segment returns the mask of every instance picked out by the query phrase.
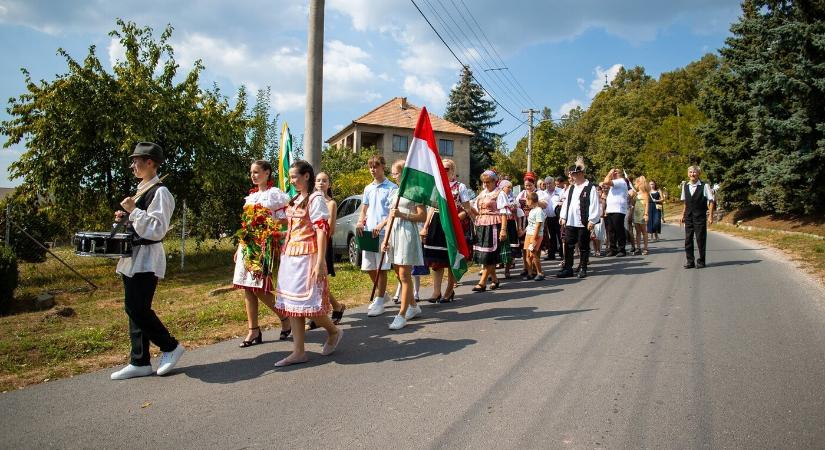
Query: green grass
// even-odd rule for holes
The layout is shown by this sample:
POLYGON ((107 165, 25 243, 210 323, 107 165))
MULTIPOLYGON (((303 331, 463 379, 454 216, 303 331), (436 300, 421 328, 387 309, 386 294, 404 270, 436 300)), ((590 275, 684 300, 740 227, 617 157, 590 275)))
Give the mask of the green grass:
MULTIPOLYGON (((128 321, 123 310, 123 289, 121 280, 115 273, 116 260, 75 256, 70 248, 58 248, 55 252, 100 288, 93 291, 87 290, 87 284, 51 257, 41 264, 20 263, 20 283, 15 296, 23 299, 15 314, 0 317, 0 392, 51 379, 64 377, 126 362, 129 351, 128 321), (55 293, 58 306, 72 308, 76 314, 71 317, 56 316, 52 311, 28 311, 26 300, 46 291, 55 293)), ((176 337, 190 348, 244 335, 247 327, 242 291, 235 290, 213 296, 208 295, 211 290, 230 285, 234 266, 232 259, 234 248, 228 239, 198 243, 187 241, 185 270, 180 270, 180 240, 166 240, 165 247, 170 258, 167 262, 167 277, 159 283, 154 299, 153 308, 176 337)), ((336 298, 349 306, 367 303, 371 284, 368 276, 345 262, 336 264, 337 277, 330 277, 331 292, 336 298)), ((279 319, 262 304, 259 309, 259 321, 265 329, 279 326, 279 319)), ((388 289, 391 293, 396 285, 392 276, 388 289)))

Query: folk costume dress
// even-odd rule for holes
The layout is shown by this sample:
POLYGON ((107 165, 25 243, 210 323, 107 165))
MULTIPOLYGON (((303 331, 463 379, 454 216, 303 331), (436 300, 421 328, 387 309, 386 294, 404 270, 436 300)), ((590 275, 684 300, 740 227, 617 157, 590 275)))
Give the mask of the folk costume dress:
MULTIPOLYGON (((254 269, 250 270, 249 261, 245 260, 245 253, 252 249, 245 249, 245 243, 241 242, 236 253, 233 286, 239 289, 244 289, 262 293, 271 293, 274 287, 271 270, 274 265, 270 262, 277 256, 273 252, 275 248, 274 237, 270 242, 270 247, 262 250, 270 252, 269 257, 265 262, 261 251, 254 262, 254 269)), ((285 210, 289 197, 278 188, 271 187, 263 191, 253 190, 245 199, 244 208, 254 205, 259 205, 269 210, 273 219, 286 219, 285 210)))
POLYGON ((321 273, 318 273, 314 281, 310 279, 318 258, 325 257, 318 254, 316 230, 329 231, 328 220, 330 216, 326 202, 322 193, 316 192, 310 195, 308 201, 302 194, 286 210, 288 229, 282 249, 276 289, 276 310, 283 315, 291 317, 318 317, 327 315, 330 310, 328 283, 325 264, 321 264, 321 273))
POLYGON ((500 189, 496 189, 491 192, 485 190, 481 192, 476 200, 478 214, 476 221, 476 240, 473 247, 474 251, 473 256, 475 262, 482 265, 509 264, 512 260, 509 246, 506 241, 502 243, 499 238, 501 223, 501 215, 507 214, 507 208, 508 204, 506 195, 500 189))
POLYGON ((512 258, 522 258, 522 247, 520 244, 520 237, 518 233, 518 226, 517 222, 522 220, 523 212, 514 196, 508 193, 507 197, 508 201, 507 213, 507 236, 508 244, 510 247, 512 258))
MULTIPOLYGON (((431 268, 436 269, 442 269, 450 267, 445 233, 440 224, 439 212, 437 208, 431 217, 425 244, 424 245, 424 255, 425 263, 431 268)), ((451 181, 450 187, 458 212, 461 212, 463 203, 468 202, 474 199, 474 193, 463 184, 458 181, 451 181)), ((467 216, 461 222, 462 230, 469 248, 473 241, 474 232, 472 220, 467 216)))

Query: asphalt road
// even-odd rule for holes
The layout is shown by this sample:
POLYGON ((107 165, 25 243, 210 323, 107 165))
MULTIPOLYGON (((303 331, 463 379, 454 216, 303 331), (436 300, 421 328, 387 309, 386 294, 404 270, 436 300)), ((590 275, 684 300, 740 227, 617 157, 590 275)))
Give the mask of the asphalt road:
POLYGON ((709 237, 708 268, 684 271, 680 228, 669 226, 648 257, 594 258, 590 277, 584 280, 508 281, 495 293, 469 294, 475 275, 469 273, 455 304, 425 307, 423 317, 398 333, 387 330, 394 309, 379 318, 366 318, 365 307, 347 312, 343 342, 333 357, 319 356, 324 332, 309 332, 310 364, 279 369, 272 365, 288 353, 290 343, 273 341, 275 332, 267 332, 265 345, 240 350, 235 342, 226 342, 188 352, 172 375, 113 382, 106 370, 0 395, 0 448, 11 448, 433 448, 825 448, 825 293, 772 250, 712 233, 709 237))

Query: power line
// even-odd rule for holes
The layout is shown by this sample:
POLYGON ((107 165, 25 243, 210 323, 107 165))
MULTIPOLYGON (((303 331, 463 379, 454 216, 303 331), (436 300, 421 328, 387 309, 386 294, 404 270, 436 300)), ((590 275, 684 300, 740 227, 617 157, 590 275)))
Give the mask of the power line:
MULTIPOLYGON (((489 52, 482 42, 473 28, 459 9, 454 0, 449 0, 458 15, 466 26, 469 31, 475 38, 475 43, 466 32, 465 34, 464 29, 457 21, 452 19, 452 15, 440 0, 435 0, 440 3, 445 12, 450 18, 461 33, 467 43, 468 53, 471 53, 472 47, 478 47, 477 51, 477 59, 484 63, 479 65, 482 70, 485 64, 488 68, 496 67, 496 64, 491 64, 484 56, 481 52, 486 53, 488 57, 492 58, 489 52)), ((507 93, 505 95, 515 106, 524 106, 519 104, 523 100, 519 100, 507 84, 505 79, 496 71, 490 74, 490 79, 500 88, 507 93)))
MULTIPOLYGON (((468 14, 463 14, 456 4, 455 0, 450 0, 454 8, 475 38, 481 48, 493 62, 493 64, 489 64, 489 67, 495 67, 497 63, 487 47, 476 32, 474 27, 467 21, 466 16, 469 15, 472 17, 472 13, 467 9, 466 4, 463 5, 468 14)), ((506 78, 506 76, 502 76, 502 81, 505 85, 508 91, 512 93, 509 86, 507 86, 508 82, 515 90, 515 85, 506 78)), ((531 104, 529 99, 522 95, 520 101, 523 100, 527 102, 527 106, 531 104)), ((514 97, 518 97, 521 94, 516 90, 514 97)), ((480 27, 473 17, 476 25, 480 31, 480 27)), ((500 77, 499 73, 495 73, 496 77, 500 77)), ((506 67, 502 60, 501 65, 506 67)), ((491 43, 489 47, 493 47, 491 43)))
MULTIPOLYGON (((462 4, 470 17, 475 24, 478 28, 481 34, 489 45, 493 52, 501 63, 506 66, 503 62, 503 60, 495 48, 492 44, 490 40, 476 19, 463 0, 459 0, 462 4)), ((524 94, 530 102, 530 104, 537 104, 529 95, 529 94, 518 81, 508 68, 507 72, 515 84, 524 94)))
MULTIPOLYGON (((467 67, 456 54, 433 25, 416 3, 415 0, 410 0, 415 7, 438 37, 462 67, 467 67)), ((514 114, 489 93, 485 87, 471 74, 471 76, 491 99, 506 112, 512 117, 517 120, 522 120, 514 114)))
MULTIPOLYGON (((447 22, 432 3, 428 0, 423 0, 429 7, 435 17, 441 24, 443 30, 453 41, 453 45, 462 50, 465 55, 470 61, 470 65, 465 65, 469 67, 473 66, 484 67, 482 56, 478 51, 474 52, 464 46, 461 42, 470 42, 469 37, 465 34, 463 29, 439 0, 433 0, 434 4, 436 1, 443 11, 444 15, 452 22, 452 28, 447 22), (458 35, 459 31, 463 37, 463 41, 458 35)), ((488 95, 496 94, 497 99, 505 100, 512 105, 518 106, 518 102, 514 102, 511 96, 503 94, 492 88, 491 84, 495 84, 499 88, 503 88, 498 81, 490 77, 485 73, 477 73, 478 77, 474 77, 479 82, 483 81, 487 88, 488 95)))

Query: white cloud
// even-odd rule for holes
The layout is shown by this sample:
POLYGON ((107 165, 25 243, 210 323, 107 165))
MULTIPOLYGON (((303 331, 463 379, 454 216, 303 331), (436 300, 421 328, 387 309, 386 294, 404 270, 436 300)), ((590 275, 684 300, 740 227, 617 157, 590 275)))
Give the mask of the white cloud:
POLYGON ((114 68, 118 61, 125 61, 126 57, 125 52, 125 47, 121 44, 120 40, 116 38, 112 38, 109 45, 107 49, 110 67, 114 68))
POLYGON ((403 89, 405 93, 423 99, 426 103, 424 106, 433 111, 442 109, 446 103, 447 95, 443 87, 436 81, 432 80, 424 81, 413 75, 409 75, 405 77, 403 89))
POLYGON ((564 103, 559 107, 559 111, 558 116, 559 118, 563 116, 568 114, 569 112, 577 107, 582 107, 583 103, 577 99, 572 99, 569 101, 564 103))
POLYGON ((603 69, 600 65, 594 69, 595 77, 591 82, 588 94, 590 98, 594 98, 604 87, 605 83, 611 83, 615 78, 620 70, 623 66, 617 63, 607 69, 603 69))
POLYGON ((584 92, 585 90, 585 80, 582 78, 577 78, 577 85, 580 90, 584 92))

